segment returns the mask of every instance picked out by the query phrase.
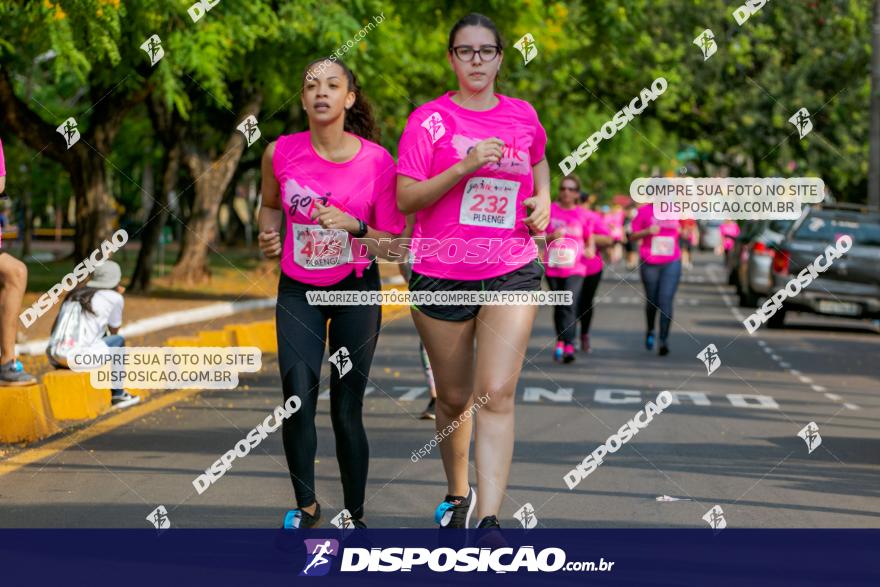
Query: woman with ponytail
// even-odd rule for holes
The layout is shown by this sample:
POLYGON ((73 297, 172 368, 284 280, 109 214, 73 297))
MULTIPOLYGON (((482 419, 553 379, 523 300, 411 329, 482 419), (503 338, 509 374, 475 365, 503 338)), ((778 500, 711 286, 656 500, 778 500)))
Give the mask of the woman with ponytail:
POLYGON ((370 108, 351 70, 340 61, 320 58, 305 69, 301 101, 309 122, 309 131, 281 136, 267 147, 262 158, 262 203, 259 218, 259 246, 267 258, 280 257, 281 275, 278 290, 276 318, 280 372, 285 403, 296 395, 302 407, 282 422, 282 437, 297 504, 285 517, 284 528, 317 527, 322 514, 315 493, 315 460, 317 445, 315 419, 326 338, 335 364, 330 373, 330 408, 345 505, 355 527, 364 527, 364 499, 370 453, 362 418, 363 399, 381 320, 381 305, 312 305, 310 298, 322 292, 381 290, 376 256, 389 257, 388 246, 380 241, 397 237, 405 226, 405 218, 395 207, 395 164, 389 153, 377 143, 379 133, 370 108))

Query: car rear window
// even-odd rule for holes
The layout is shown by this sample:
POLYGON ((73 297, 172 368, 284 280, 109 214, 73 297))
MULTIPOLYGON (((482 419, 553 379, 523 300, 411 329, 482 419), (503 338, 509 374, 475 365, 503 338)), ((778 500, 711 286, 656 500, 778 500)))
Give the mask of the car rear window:
POLYGON ((880 246, 880 217, 873 216, 866 218, 852 215, 844 216, 828 216, 812 215, 807 217, 795 233, 795 240, 820 241, 831 243, 844 234, 850 235, 853 240, 854 246, 880 246))

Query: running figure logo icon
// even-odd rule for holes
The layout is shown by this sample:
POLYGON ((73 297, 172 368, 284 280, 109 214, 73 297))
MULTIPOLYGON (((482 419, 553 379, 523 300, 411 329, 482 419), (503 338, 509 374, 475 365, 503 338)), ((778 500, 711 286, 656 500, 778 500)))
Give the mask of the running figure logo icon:
POLYGON ((714 34, 711 29, 705 29, 693 42, 693 44, 697 45, 702 52, 705 61, 717 52, 717 44, 714 39, 714 34))
POLYGON ((66 143, 67 149, 70 149, 73 145, 77 143, 80 138, 80 134, 77 128, 77 123, 74 117, 70 117, 55 130, 63 136, 66 143))
POLYGON ((702 350, 696 357, 703 362, 707 369, 707 375, 711 375, 722 364, 717 348, 714 344, 710 344, 702 350))
POLYGON ((261 133, 257 125, 259 121, 252 115, 248 115, 236 128, 241 132, 242 132, 247 142, 248 147, 261 137, 261 133))
POLYGON ((332 559, 336 557, 339 553, 339 544, 337 540, 333 539, 305 539, 304 544, 306 549, 307 557, 306 563, 299 576, 323 576, 328 574, 332 566, 332 559))
POLYGON ((434 112, 420 125, 429 132, 433 144, 445 135, 446 131, 442 118, 439 112, 434 112))
POLYGON ((727 527, 727 525, 722 508, 718 505, 715 505, 701 518, 706 521, 715 532, 722 530, 727 527))
POLYGON ((538 520, 535 515, 535 511, 530 503, 526 503, 514 514, 514 518, 518 520, 525 529, 533 529, 537 524, 538 520))
POLYGON ((538 50, 534 38, 530 33, 525 33, 514 45, 515 48, 520 51, 524 58, 524 65, 527 65, 533 58, 537 56, 538 50))
POLYGON ((809 111, 805 108, 800 108, 788 121, 797 128, 801 139, 811 132, 813 125, 811 121, 809 111))
POLYGON ((821 445, 822 441, 818 431, 818 427, 815 422, 811 422, 798 432, 798 436, 802 438, 806 442, 808 450, 808 454, 811 454, 815 449, 821 445))
POLYGON ((140 47, 143 50, 147 53, 151 61, 151 66, 154 66, 165 55, 164 50, 161 44, 161 40, 158 35, 154 34, 145 41, 140 47))
POLYGON ((162 530, 170 528, 170 518, 168 517, 168 513, 164 505, 160 505, 145 518, 148 522, 152 523, 157 530, 162 530))
POLYGON ((342 377, 350 371, 352 367, 352 363, 348 349, 345 347, 340 347, 334 354, 329 357, 328 361, 336 367, 340 378, 342 377))
POLYGON ((350 529, 354 528, 353 519, 350 513, 347 509, 344 509, 331 520, 331 523, 338 528, 343 529, 350 529))

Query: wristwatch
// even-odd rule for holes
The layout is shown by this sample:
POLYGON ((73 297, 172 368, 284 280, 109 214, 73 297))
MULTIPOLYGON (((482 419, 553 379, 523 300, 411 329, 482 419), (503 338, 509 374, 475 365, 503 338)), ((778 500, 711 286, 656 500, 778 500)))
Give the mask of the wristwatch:
POLYGON ((356 238, 361 238, 366 235, 368 231, 368 227, 366 223, 362 220, 358 219, 359 227, 357 232, 352 233, 352 236, 356 238))

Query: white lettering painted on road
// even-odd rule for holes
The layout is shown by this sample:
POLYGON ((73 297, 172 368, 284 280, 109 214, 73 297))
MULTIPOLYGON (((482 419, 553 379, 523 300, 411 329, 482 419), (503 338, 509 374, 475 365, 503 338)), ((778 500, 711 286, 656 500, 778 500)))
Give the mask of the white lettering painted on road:
POLYGON ((594 394, 594 401, 599 403, 616 404, 620 404, 641 403, 641 393, 639 390, 625 389, 597 389, 594 394), (615 395, 622 395, 625 397, 615 397, 615 395))
POLYGON ((769 396, 754 394, 727 394, 727 398, 734 407, 765 409, 779 409, 779 406, 775 400, 769 396))
POLYGON ((540 403, 542 398, 558 403, 563 402, 571 402, 573 397, 573 388, 558 388, 555 392, 550 390, 539 387, 525 387, 523 395, 523 402, 540 403))
POLYGON ((703 392, 695 391, 670 391, 673 399, 673 404, 677 405, 681 405, 681 400, 684 399, 693 403, 693 405, 700 406, 710 406, 711 402, 707 394, 703 392))

